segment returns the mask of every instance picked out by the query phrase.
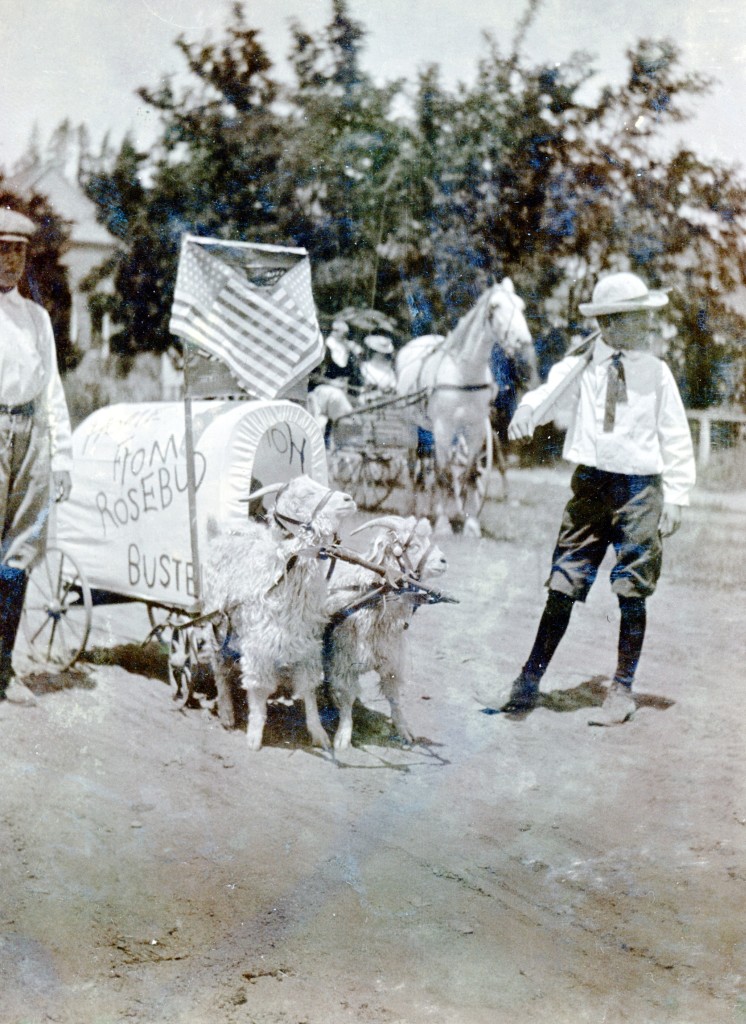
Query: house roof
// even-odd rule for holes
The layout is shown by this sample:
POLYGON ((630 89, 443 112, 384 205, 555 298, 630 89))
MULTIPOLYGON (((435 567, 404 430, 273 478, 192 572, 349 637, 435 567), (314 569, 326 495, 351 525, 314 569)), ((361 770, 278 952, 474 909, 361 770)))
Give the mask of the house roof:
POLYGON ((5 180, 5 184, 10 190, 26 197, 36 194, 46 196, 54 210, 64 219, 71 222, 71 245, 114 247, 115 241, 112 235, 96 219, 96 206, 77 184, 70 183, 60 169, 53 165, 32 167, 5 180))

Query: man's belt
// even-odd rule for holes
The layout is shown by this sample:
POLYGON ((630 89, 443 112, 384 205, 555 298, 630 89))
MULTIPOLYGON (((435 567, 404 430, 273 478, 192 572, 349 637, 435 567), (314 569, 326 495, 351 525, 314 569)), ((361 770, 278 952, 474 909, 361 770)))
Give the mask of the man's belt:
POLYGON ((0 404, 0 414, 7 415, 15 415, 29 417, 33 416, 35 411, 35 404, 32 400, 21 405, 11 406, 0 404))

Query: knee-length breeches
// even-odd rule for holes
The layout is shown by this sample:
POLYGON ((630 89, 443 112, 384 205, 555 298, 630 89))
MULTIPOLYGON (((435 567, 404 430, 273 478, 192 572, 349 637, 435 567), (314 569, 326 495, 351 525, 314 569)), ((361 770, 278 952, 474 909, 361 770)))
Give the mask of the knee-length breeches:
POLYGON ((612 590, 619 596, 646 598, 654 592, 661 572, 662 550, 659 526, 663 505, 661 477, 656 475, 636 476, 602 471, 592 467, 578 466, 572 478, 572 496, 565 508, 547 586, 580 601, 585 601, 609 545, 613 545, 617 559, 611 573, 612 590))

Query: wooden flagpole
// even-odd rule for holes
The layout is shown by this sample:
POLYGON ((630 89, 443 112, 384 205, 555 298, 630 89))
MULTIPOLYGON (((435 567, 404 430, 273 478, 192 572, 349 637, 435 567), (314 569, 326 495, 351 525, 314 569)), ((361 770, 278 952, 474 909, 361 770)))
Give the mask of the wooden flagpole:
POLYGON ((182 340, 184 355, 184 399, 187 488, 193 577, 196 601, 196 610, 201 610, 202 601, 201 588, 201 576, 197 524, 196 489, 196 479, 194 461, 194 444, 190 371, 191 360, 188 343, 182 340))

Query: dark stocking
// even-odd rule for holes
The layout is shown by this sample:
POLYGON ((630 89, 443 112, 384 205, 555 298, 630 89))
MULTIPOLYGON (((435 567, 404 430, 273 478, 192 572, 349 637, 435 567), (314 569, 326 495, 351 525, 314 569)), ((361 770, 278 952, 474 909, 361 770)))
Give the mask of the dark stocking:
POLYGON ((0 694, 4 694, 12 673, 12 654, 21 618, 28 576, 24 571, 0 564, 0 694))
POLYGON ((646 627, 646 604, 644 598, 632 598, 620 596, 618 599, 621 613, 618 647, 618 660, 614 681, 628 687, 632 685, 642 649, 646 627))
POLYGON ((538 682, 543 676, 547 667, 564 635, 569 623, 574 603, 574 599, 558 591, 550 590, 531 653, 523 668, 523 676, 531 681, 538 682))

